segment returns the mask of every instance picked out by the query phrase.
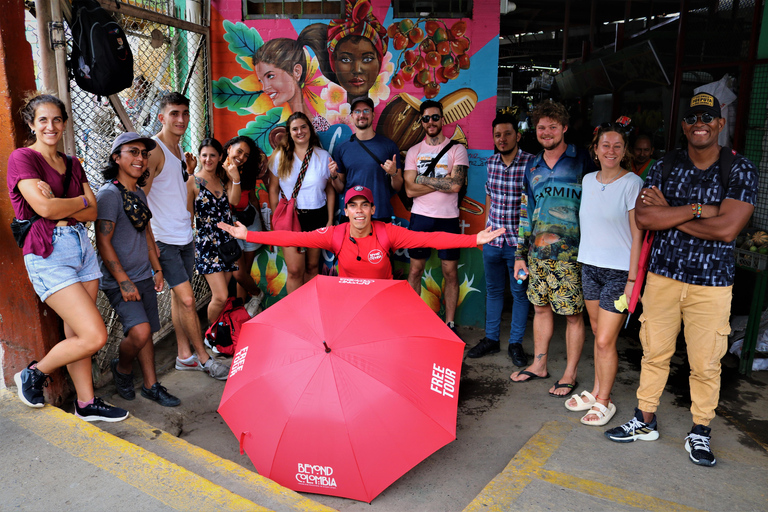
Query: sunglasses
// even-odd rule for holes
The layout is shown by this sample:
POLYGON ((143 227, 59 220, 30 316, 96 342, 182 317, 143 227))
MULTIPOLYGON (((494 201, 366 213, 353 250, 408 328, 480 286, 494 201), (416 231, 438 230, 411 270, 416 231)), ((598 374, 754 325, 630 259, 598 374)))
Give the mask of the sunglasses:
POLYGON ((429 115, 425 115, 421 117, 421 122, 424 123, 428 123, 431 119, 434 123, 435 122, 439 121, 442 117, 442 116, 438 114, 434 114, 430 116, 429 115))
POLYGON ((186 162, 182 161, 181 163, 183 182, 187 182, 189 178, 189 175, 187 171, 187 166, 186 162))
POLYGON ((697 121, 698 118, 702 123, 707 124, 711 123, 716 117, 708 113, 704 113, 697 115, 690 115, 683 118, 684 122, 689 125, 694 125, 697 121))
POLYGON ((359 109, 353 111, 353 114, 358 115, 368 115, 372 113, 372 111, 371 109, 367 109, 359 110, 359 109))
POLYGON ((129 148, 131 149, 122 150, 121 153, 128 153, 134 157, 135 158, 141 155, 142 158, 147 159, 148 157, 149 152, 146 150, 140 150, 137 148, 129 148))

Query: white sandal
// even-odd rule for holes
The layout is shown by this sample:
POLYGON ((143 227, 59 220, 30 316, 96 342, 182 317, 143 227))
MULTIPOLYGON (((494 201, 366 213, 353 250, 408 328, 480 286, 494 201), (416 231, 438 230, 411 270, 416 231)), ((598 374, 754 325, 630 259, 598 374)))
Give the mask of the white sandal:
POLYGON ((607 407, 597 401, 592 407, 598 410, 590 409, 580 420, 582 424, 594 426, 602 426, 610 421, 616 412, 616 406, 610 401, 607 407), (597 416, 598 420, 586 420, 585 418, 590 415, 597 416))
POLYGON ((585 390, 580 394, 575 394, 565 401, 565 406, 567 410, 574 411, 582 411, 591 409, 596 402, 596 398, 592 394, 585 390), (572 398, 575 400, 577 404, 576 406, 568 405, 572 398), (586 400, 582 398, 586 396, 586 400))

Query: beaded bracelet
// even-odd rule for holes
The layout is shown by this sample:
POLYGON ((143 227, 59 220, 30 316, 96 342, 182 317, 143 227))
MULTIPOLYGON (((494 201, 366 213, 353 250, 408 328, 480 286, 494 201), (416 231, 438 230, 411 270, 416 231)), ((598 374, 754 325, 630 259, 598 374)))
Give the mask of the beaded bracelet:
POLYGON ((696 204, 691 204, 692 210, 694 217, 694 218, 698 219, 701 218, 702 208, 702 204, 700 203, 694 203, 696 204))

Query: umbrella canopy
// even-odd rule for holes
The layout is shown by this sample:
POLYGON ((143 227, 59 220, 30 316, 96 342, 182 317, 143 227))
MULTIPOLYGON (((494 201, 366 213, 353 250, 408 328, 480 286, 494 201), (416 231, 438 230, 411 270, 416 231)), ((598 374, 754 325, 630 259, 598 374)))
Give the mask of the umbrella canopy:
POLYGON ((455 438, 459 382, 464 343, 439 319, 405 281, 342 278, 318 276, 244 325, 219 410, 260 473, 293 490, 346 497, 368 502, 422 460, 455 438))

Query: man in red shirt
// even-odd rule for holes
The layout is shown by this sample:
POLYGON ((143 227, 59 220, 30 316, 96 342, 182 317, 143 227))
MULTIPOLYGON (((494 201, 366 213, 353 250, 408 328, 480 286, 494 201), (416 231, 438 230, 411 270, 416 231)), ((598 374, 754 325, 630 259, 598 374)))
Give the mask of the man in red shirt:
POLYGON ((237 238, 268 245, 306 247, 333 250, 335 230, 345 230, 338 251, 339 277, 392 279, 390 259, 390 250, 419 247, 429 247, 437 249, 463 247, 469 248, 485 244, 504 233, 504 227, 492 231, 490 227, 474 235, 465 235, 442 232, 414 232, 398 226, 378 222, 373 223, 371 219, 375 211, 372 192, 368 188, 361 186, 356 186, 347 191, 345 198, 345 214, 349 219, 349 223, 321 228, 311 232, 274 231, 268 232, 250 232, 238 221, 234 227, 222 222, 217 226, 237 238), (378 229, 386 232, 377 234, 378 229))

